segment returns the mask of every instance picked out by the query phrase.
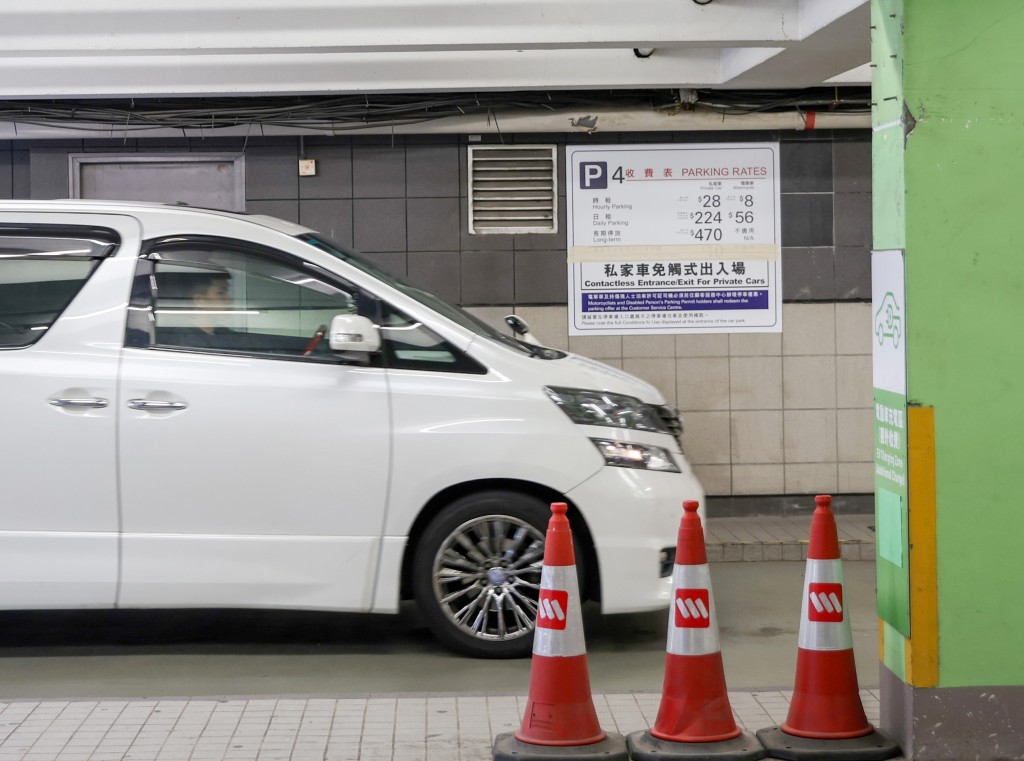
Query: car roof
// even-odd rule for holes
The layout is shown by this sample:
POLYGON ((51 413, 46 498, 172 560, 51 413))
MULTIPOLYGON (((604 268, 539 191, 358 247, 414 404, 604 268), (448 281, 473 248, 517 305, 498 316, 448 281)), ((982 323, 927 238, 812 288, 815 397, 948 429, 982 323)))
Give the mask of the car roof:
POLYGON ((154 214, 180 213, 190 215, 215 216, 257 224, 290 235, 312 232, 309 228, 278 218, 264 215, 191 206, 180 203, 172 204, 153 202, 81 199, 54 199, 52 200, 0 200, 0 211, 51 212, 67 211, 77 213, 117 213, 143 217, 154 214))

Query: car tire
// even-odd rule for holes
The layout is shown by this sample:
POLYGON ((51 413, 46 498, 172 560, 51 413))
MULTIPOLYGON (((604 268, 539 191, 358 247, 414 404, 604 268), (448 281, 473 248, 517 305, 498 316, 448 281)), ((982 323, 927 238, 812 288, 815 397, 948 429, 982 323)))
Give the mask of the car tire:
POLYGON ((525 657, 531 653, 536 616, 536 601, 540 585, 544 537, 550 514, 550 506, 539 499, 522 493, 495 490, 466 495, 454 501, 437 515, 419 538, 413 557, 413 591, 420 614, 438 639, 456 652, 480 658, 508 658, 525 657))

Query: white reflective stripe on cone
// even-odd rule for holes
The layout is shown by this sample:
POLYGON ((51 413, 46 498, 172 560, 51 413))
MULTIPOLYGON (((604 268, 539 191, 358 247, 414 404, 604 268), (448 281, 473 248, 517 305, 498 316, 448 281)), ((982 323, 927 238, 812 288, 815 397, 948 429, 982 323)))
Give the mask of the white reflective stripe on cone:
POLYGON ((849 649, 853 646, 851 628, 846 612, 846 601, 843 596, 843 576, 841 560, 808 560, 804 584, 798 645, 803 649, 828 651, 849 649))
POLYGON ((576 570, 574 566, 543 566, 540 597, 538 607, 533 653, 537 655, 557 657, 569 657, 583 655, 586 651, 581 611, 581 603, 576 570))
POLYGON ((720 652, 717 618, 711 589, 708 565, 687 565, 675 564, 673 572, 673 589, 669 614, 667 653, 673 655, 706 655, 720 652))

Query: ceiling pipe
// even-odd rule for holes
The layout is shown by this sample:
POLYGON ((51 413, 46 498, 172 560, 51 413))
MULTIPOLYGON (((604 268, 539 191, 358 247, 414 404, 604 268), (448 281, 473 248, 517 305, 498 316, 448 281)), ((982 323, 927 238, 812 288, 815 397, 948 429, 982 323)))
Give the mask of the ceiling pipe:
POLYGON ((353 129, 335 128, 316 129, 286 126, 251 124, 212 129, 200 128, 166 128, 129 130, 116 126, 77 124, 72 128, 57 123, 40 125, 0 122, 0 140, 40 139, 115 139, 237 137, 318 135, 403 135, 442 134, 491 135, 534 133, 591 133, 696 131, 844 129, 866 129, 871 127, 871 114, 803 111, 768 112, 734 115, 725 115, 703 109, 672 112, 647 109, 566 109, 554 111, 523 110, 451 117, 399 125, 375 125, 353 129))

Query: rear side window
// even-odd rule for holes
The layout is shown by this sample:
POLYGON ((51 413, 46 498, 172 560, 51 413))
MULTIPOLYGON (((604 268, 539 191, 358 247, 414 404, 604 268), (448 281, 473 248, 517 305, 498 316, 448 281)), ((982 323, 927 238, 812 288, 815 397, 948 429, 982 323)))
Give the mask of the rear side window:
POLYGON ((118 239, 113 231, 76 228, 50 228, 40 229, 0 227, 0 349, 28 347, 39 340, 63 312, 101 262, 116 249, 118 239))

